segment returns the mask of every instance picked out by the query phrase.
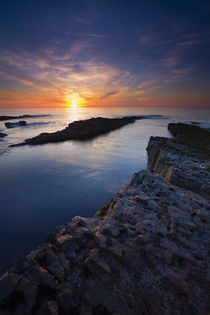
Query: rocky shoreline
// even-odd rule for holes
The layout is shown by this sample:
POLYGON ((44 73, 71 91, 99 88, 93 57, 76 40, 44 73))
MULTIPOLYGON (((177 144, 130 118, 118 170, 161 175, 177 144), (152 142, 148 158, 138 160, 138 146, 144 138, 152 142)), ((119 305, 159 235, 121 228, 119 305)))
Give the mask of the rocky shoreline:
POLYGON ((75 217, 72 221, 55 228, 48 236, 45 243, 37 248, 19 262, 0 279, 0 314, 143 314, 206 314, 210 310, 208 293, 209 283, 208 274, 209 218, 209 138, 210 132, 203 131, 200 127, 180 124, 169 125, 169 129, 176 137, 172 139, 157 137, 151 137, 147 147, 148 157, 148 170, 134 174, 129 184, 115 195, 109 204, 105 205, 93 218, 75 217))

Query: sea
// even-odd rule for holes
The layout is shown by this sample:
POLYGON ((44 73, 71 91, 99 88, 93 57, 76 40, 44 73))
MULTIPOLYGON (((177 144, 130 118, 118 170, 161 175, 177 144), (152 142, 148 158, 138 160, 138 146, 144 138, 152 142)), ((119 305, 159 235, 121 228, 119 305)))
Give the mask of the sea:
POLYGON ((0 141, 0 252, 1 256, 0 265, 0 276, 20 259, 45 240, 46 236, 56 226, 68 221, 75 216, 82 216, 89 217, 94 215, 98 209, 111 200, 114 194, 127 185, 134 173, 147 168, 147 156, 146 149, 150 136, 156 136, 171 137, 167 129, 168 122, 197 122, 205 128, 210 128, 210 109, 149 107, 145 108, 141 107, 101 107, 89 108, 60 108, 0 110, 0 115, 40 115, 40 117, 26 118, 27 126, 8 129, 4 126, 4 122, 0 122, 0 131, 9 134, 0 141), (87 119, 93 117, 122 117, 131 115, 161 115, 163 117, 143 119, 106 134, 87 141, 71 141, 33 146, 24 146, 9 148, 9 145, 21 142, 28 138, 38 135, 43 132, 52 132, 63 129, 70 123, 76 120, 87 119))

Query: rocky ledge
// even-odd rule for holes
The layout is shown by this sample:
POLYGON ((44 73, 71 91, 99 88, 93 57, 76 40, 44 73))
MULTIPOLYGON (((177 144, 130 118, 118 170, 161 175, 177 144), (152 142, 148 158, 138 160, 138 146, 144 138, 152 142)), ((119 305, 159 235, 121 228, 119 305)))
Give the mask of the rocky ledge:
POLYGON ((176 137, 172 139, 157 137, 151 137, 147 147, 148 153, 148 169, 152 172, 154 172, 162 176, 173 184, 183 188, 200 194, 206 197, 210 197, 210 132, 197 126, 194 126, 180 123, 176 124, 171 123, 168 126, 169 131, 176 137))
POLYGON ((36 145, 48 143, 52 143, 61 142, 69 140, 84 140, 91 139, 97 136, 104 134, 122 127, 128 124, 135 122, 136 120, 152 118, 160 118, 164 116, 158 115, 149 115, 147 116, 128 116, 121 118, 103 118, 101 117, 88 119, 86 120, 75 121, 71 123, 63 130, 51 133, 43 133, 35 137, 27 139, 22 143, 18 144, 10 145, 10 147, 26 145, 36 145))
MULTIPOLYGON (((128 186, 116 194, 109 204, 105 205, 93 218, 75 217, 72 221, 58 227, 48 235, 45 243, 26 256, 1 278, 0 285, 0 314, 7 314, 158 314, 205 314, 209 311, 208 286, 209 210, 209 200, 200 194, 192 191, 189 187, 179 187, 179 181, 172 185, 168 180, 168 176, 155 174, 156 169, 153 165, 158 161, 160 153, 154 152, 164 152, 164 140, 167 153, 171 159, 174 153, 168 149, 168 140, 172 148, 173 142, 178 146, 178 139, 170 140, 166 138, 151 138, 148 148, 149 163, 148 168, 154 171, 142 171, 135 174, 128 186)), ((190 151, 185 154, 185 148, 181 143, 178 151, 184 150, 183 157, 191 163, 192 159, 190 151)), ((161 165, 164 169, 164 158, 161 165)))

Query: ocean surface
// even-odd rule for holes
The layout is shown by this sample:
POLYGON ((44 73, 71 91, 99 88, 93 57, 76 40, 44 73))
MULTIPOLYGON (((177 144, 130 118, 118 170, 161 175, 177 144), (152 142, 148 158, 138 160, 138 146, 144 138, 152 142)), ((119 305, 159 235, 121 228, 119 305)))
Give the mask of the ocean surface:
POLYGON ((26 118, 28 126, 6 129, 3 122, 0 122, 0 131, 7 133, 9 136, 0 141, 0 251, 1 255, 0 266, 0 276, 25 254, 45 240, 46 236, 55 226, 70 220, 74 215, 91 216, 100 208, 112 198, 115 193, 129 182, 133 173, 146 168, 147 164, 146 147, 150 136, 170 136, 167 130, 167 123, 172 122, 200 122, 203 127, 210 127, 210 109, 177 109, 155 108, 81 108, 75 109, 67 108, 65 109, 7 110, 1 110, 0 115, 21 115, 25 114, 36 115, 50 114, 46 116, 34 118, 26 118), (53 132, 65 128, 71 121, 96 117, 119 117, 127 115, 149 115, 152 114, 165 115, 160 119, 149 119, 139 120, 122 128, 88 141, 69 141, 61 143, 36 146, 27 146, 12 148, 8 148, 8 145, 20 142, 27 138, 38 135, 42 132, 53 132))

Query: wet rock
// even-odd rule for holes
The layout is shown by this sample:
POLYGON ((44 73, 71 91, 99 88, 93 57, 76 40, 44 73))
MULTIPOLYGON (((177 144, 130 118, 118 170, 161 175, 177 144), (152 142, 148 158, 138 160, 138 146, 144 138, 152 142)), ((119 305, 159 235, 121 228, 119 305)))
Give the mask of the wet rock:
POLYGON ((17 274, 10 272, 6 272, 0 279, 0 303, 3 303, 4 299, 10 294, 12 293, 18 284, 21 278, 21 276, 17 274))
POLYGON ((5 126, 8 128, 13 128, 21 126, 26 126, 27 124, 27 122, 25 121, 18 121, 20 122, 13 123, 9 122, 5 123, 5 126))
POLYGON ((24 143, 18 145, 23 145, 27 144, 34 145, 40 144, 60 142, 68 140, 83 140, 90 139, 102 134, 106 133, 124 126, 131 123, 135 122, 135 119, 132 117, 128 117, 111 119, 98 117, 99 118, 93 118, 85 120, 75 121, 71 123, 63 130, 52 133, 43 133, 38 136, 28 139, 26 139, 24 143))
POLYGON ((8 135, 2 132, 0 132, 0 138, 2 138, 6 136, 8 135))
POLYGON ((23 143, 11 145, 11 147, 16 146, 20 146, 28 144, 33 145, 43 144, 48 143, 53 143, 60 142, 68 140, 87 140, 109 132, 117 129, 141 119, 159 118, 163 117, 160 115, 149 115, 145 116, 126 116, 122 118, 103 118, 101 117, 88 119, 86 120, 75 121, 71 123, 63 130, 52 133, 43 133, 35 137, 28 139, 26 139, 23 143))
POLYGON ((200 125, 200 123, 198 122, 192 121, 191 124, 196 125, 200 125))

